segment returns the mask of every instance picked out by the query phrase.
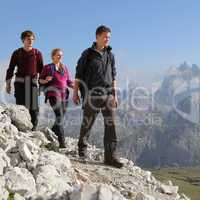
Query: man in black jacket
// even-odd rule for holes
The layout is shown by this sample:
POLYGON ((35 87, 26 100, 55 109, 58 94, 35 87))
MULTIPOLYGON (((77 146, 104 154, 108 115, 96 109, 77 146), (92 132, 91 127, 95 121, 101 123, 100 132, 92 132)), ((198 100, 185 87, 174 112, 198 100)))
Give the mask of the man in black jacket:
POLYGON ((111 30, 105 26, 99 26, 96 31, 96 40, 91 47, 85 50, 82 54, 78 62, 76 69, 74 92, 73 97, 73 101, 75 104, 79 104, 80 100, 78 92, 80 90, 83 101, 83 119, 81 127, 79 140, 78 145, 79 156, 85 158, 87 153, 87 144, 90 133, 91 128, 94 123, 98 113, 101 111, 103 115, 104 119, 105 132, 104 135, 104 147, 105 151, 104 156, 104 163, 115 167, 120 168, 124 166, 117 157, 116 153, 117 139, 115 121, 115 114, 114 110, 118 105, 116 90, 116 75, 115 60, 111 50, 112 49, 109 45, 110 38, 111 34, 111 30))

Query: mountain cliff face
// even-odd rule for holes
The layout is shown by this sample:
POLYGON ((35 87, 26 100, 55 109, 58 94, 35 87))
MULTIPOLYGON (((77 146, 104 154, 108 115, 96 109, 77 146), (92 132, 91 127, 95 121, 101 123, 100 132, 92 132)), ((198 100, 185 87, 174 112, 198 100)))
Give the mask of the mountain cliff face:
POLYGON ((155 99, 157 110, 159 110, 161 114, 162 119, 161 134, 157 135, 158 137, 156 141, 158 148, 155 149, 159 150, 161 146, 161 154, 159 158, 161 163, 168 166, 172 165, 183 166, 200 166, 200 159, 199 155, 200 151, 200 133, 199 124, 200 108, 199 110, 200 103, 199 99, 200 95, 199 91, 200 85, 200 68, 196 65, 189 66, 186 62, 177 67, 173 67, 169 69, 167 74, 160 88, 155 94, 155 99))
POLYGON ((178 194, 178 186, 173 186, 172 182, 162 183, 154 178, 150 171, 144 171, 139 167, 135 166, 133 162, 125 158, 121 158, 125 165, 124 169, 117 169, 103 165, 103 151, 93 146, 89 145, 89 156, 86 161, 80 160, 77 156, 77 140, 66 136, 66 148, 61 150, 58 147, 57 139, 53 132, 47 127, 39 131, 31 131, 32 125, 30 121, 30 116, 27 110, 23 106, 7 105, 0 104, 0 200, 12 199, 17 200, 94 200, 123 200, 127 199, 140 200, 189 200, 184 194, 178 194))
POLYGON ((179 92, 179 89, 192 89, 189 87, 192 87, 196 85, 197 87, 199 84, 200 69, 197 65, 193 64, 192 67, 185 62, 178 67, 170 67, 167 72, 165 77, 160 88, 158 90, 155 95, 155 98, 156 102, 161 104, 168 105, 172 105, 173 101, 173 98, 176 93, 179 92))
MULTIPOLYGON (((123 135, 120 145, 122 152, 128 151, 128 157, 136 162, 138 165, 146 167, 189 166, 200 166, 200 130, 199 126, 200 118, 200 95, 199 91, 200 81, 200 68, 196 65, 189 66, 186 62, 177 67, 171 67, 168 71, 160 87, 156 92, 149 95, 150 103, 146 102, 147 109, 141 111, 137 109, 131 109, 130 106, 126 109, 122 109, 121 112, 129 116, 129 123, 132 115, 132 121, 137 123, 130 123, 125 132, 120 132, 120 135, 123 135), (153 100, 151 102, 151 96, 153 100)), ((129 103, 125 102, 123 103, 127 105, 129 103)))

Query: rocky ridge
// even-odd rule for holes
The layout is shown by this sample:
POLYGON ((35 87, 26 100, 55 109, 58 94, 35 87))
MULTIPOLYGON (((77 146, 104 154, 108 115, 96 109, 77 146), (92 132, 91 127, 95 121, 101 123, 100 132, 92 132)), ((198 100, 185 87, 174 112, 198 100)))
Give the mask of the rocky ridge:
POLYGON ((189 200, 184 194, 177 193, 179 188, 170 181, 166 183, 162 183, 154 178, 150 171, 146 171, 135 165, 132 161, 121 158, 125 165, 123 169, 118 169, 103 165, 103 151, 89 144, 89 153, 87 161, 80 160, 77 156, 77 140, 74 138, 66 137, 66 149, 59 149, 56 136, 47 126, 44 130, 36 131, 31 131, 32 127, 29 114, 25 107, 8 104, 1 104, 0 107, 0 200, 56 200, 123 200, 127 199, 138 200, 189 200))

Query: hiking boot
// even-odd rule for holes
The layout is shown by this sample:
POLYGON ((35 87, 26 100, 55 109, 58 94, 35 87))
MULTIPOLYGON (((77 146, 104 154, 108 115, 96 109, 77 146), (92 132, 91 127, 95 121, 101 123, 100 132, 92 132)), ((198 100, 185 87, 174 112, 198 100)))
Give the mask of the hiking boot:
POLYGON ((31 130, 33 131, 37 131, 37 126, 33 126, 31 130))
POLYGON ((120 160, 116 158, 112 158, 114 159, 107 161, 109 160, 105 160, 104 163, 105 164, 113 167, 120 168, 121 168, 125 165, 121 162, 120 161, 120 160))
POLYGON ((87 154, 84 152, 80 152, 78 153, 79 155, 79 161, 86 164, 87 162, 87 154))
POLYGON ((86 151, 79 151, 78 154, 79 154, 79 158, 84 159, 88 158, 87 157, 87 155, 86 151))
POLYGON ((59 147, 60 148, 66 148, 65 139, 62 137, 58 137, 59 147))
POLYGON ((80 158, 84 158, 85 157, 86 158, 87 157, 85 152, 79 152, 79 156, 80 158))
POLYGON ((59 143, 59 148, 66 148, 66 147, 65 143, 61 143, 60 145, 59 143))

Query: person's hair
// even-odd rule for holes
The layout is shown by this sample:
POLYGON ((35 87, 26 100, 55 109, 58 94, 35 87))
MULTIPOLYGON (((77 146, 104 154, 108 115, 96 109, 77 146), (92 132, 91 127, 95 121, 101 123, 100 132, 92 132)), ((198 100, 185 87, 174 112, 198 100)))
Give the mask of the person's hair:
POLYGON ((51 57, 55 56, 57 52, 63 52, 63 50, 59 48, 56 48, 52 50, 51 53, 51 57))
MULTIPOLYGON (((52 59, 54 55, 55 56, 57 52, 63 52, 63 50, 59 48, 56 48, 52 50, 51 53, 51 57, 52 59)), ((64 64, 62 63, 60 63, 61 67, 64 68, 64 64)))
POLYGON ((26 37, 30 37, 33 36, 35 40, 35 35, 32 31, 28 30, 27 30, 21 33, 21 40, 24 41, 26 37))
POLYGON ((104 32, 108 32, 111 33, 111 29, 108 27, 104 25, 99 26, 96 30, 96 36, 99 35, 100 35, 104 32))

